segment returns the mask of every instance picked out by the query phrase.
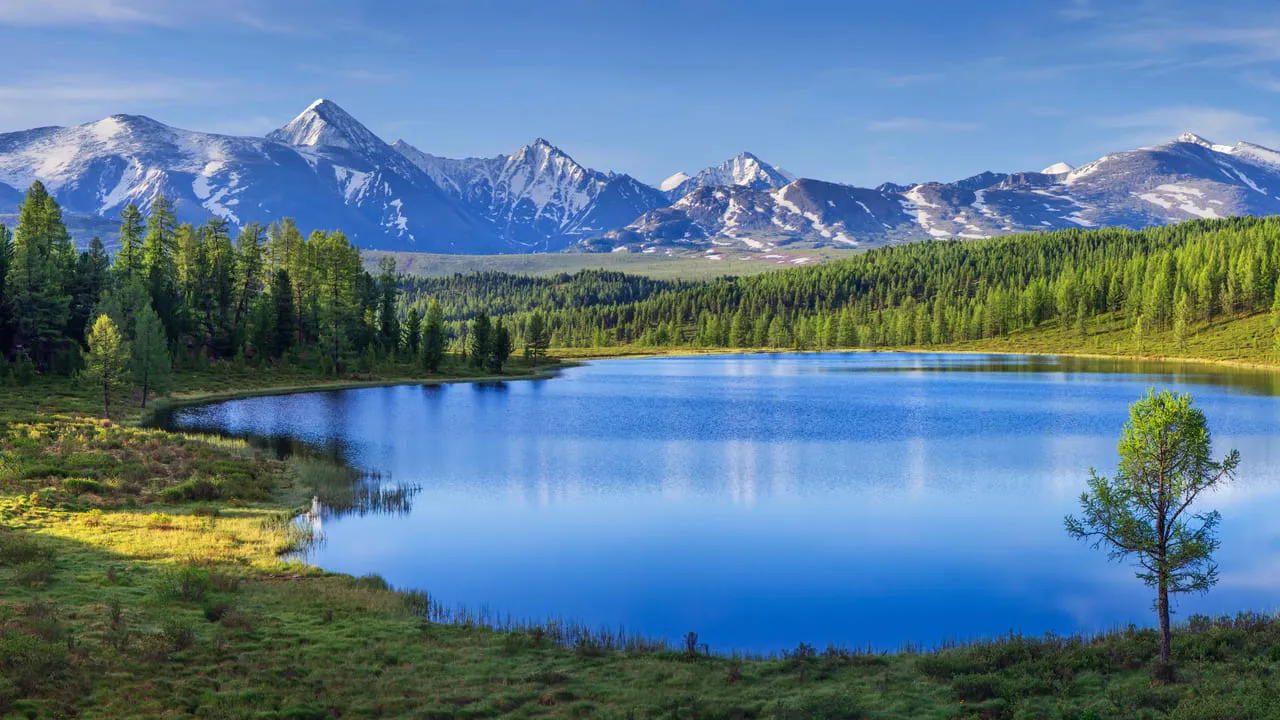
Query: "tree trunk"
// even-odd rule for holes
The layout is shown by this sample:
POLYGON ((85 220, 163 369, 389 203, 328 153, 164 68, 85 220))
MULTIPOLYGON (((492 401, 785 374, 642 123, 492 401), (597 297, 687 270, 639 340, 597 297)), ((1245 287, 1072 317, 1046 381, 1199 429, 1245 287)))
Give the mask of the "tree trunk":
POLYGON ((1161 662, 1167 664, 1171 662, 1171 637, 1168 590, 1166 581, 1162 577, 1159 582, 1158 597, 1158 609, 1161 638, 1160 639, 1160 656, 1161 662))

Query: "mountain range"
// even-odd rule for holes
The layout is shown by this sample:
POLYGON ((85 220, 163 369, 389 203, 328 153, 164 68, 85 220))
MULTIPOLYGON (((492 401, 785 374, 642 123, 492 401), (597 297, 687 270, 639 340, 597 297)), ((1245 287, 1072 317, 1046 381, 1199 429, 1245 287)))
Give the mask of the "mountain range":
POLYGON ((340 228, 364 248, 471 254, 561 251, 697 252, 713 255, 725 249, 765 252, 782 247, 867 247, 932 238, 976 238, 1039 230, 1112 226, 1138 228, 1196 218, 1280 214, 1280 152, 1246 142, 1221 146, 1189 132, 1164 144, 1108 154, 1078 168, 1059 162, 1040 171, 986 172, 962 180, 864 188, 793 175, 746 152, 693 174, 677 172, 655 188, 625 174, 587 168, 541 137, 507 156, 455 159, 431 155, 401 140, 388 144, 333 102, 321 99, 266 137, 239 137, 178 129, 140 115, 117 115, 75 127, 46 127, 0 134, 0 221, 10 220, 31 181, 41 180, 63 207, 71 228, 109 235, 127 203, 146 209, 160 193, 174 201, 180 221, 201 222, 216 215, 234 226, 291 216, 305 229, 340 228))

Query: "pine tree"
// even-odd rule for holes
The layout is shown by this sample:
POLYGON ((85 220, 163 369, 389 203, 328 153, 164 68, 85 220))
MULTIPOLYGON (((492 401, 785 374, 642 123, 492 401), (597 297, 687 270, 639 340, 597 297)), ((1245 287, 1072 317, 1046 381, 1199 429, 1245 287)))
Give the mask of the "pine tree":
POLYGON ((0 361, 8 356, 11 349, 11 324, 14 319, 10 313, 6 290, 6 284, 13 255, 12 235, 4 224, 0 222, 0 361))
POLYGON ((274 312, 272 345, 270 349, 270 356, 277 358, 283 357, 293 345, 296 335, 292 285, 288 271, 284 268, 279 268, 273 276, 271 294, 274 312))
POLYGON ((423 362, 425 369, 429 372, 437 372, 443 359, 445 348, 445 340, 443 322, 443 309, 437 300, 433 299, 429 302, 424 322, 423 335, 423 362))
POLYGON ((162 393, 167 389, 171 364, 164 327, 159 317, 148 303, 142 307, 135 320, 134 338, 131 344, 130 368, 133 381, 141 390, 141 406, 145 409, 149 393, 162 393))
POLYGON ((546 356, 550 341, 547 325, 543 314, 539 311, 535 311, 530 317, 526 329, 525 355, 532 366, 536 367, 538 360, 546 356))
POLYGON ((14 332, 14 343, 22 348, 41 370, 48 369, 54 346, 64 335, 69 314, 71 298, 63 285, 71 268, 65 262, 70 242, 61 218, 61 212, 40 182, 36 181, 32 185, 19 209, 19 218, 5 284, 5 293, 14 332))
POLYGON ((472 321, 469 336, 469 346, 468 350, 472 365, 476 367, 484 367, 491 353, 491 325, 487 314, 481 310, 472 321))
POLYGON ((397 313, 396 303, 399 292, 395 271, 396 267, 394 259, 390 256, 384 256, 379 264, 380 273, 378 278, 379 304, 379 341, 385 354, 393 356, 397 351, 401 333, 397 313))
POLYGON ((421 328, 422 314, 415 308, 409 308, 404 325, 404 345, 407 352, 412 359, 418 356, 421 346, 421 328))
POLYGON ((176 230, 177 224, 171 203, 161 194, 152 201, 142 253, 142 270, 145 277, 152 306, 164 325, 167 338, 172 341, 177 339, 181 330, 182 314, 178 292, 178 273, 175 259, 177 244, 176 230))
POLYGON ((111 279, 111 270, 110 259, 100 238, 96 236, 91 241, 89 250, 80 254, 77 260, 73 277, 70 312, 67 329, 68 336, 80 343, 85 343, 89 320, 93 317, 93 310, 104 291, 108 290, 111 279))
POLYGON ((487 359, 485 364, 488 371, 495 374, 501 374, 505 363, 509 358, 512 348, 511 336, 508 329, 500 317, 494 324, 491 330, 487 359))
POLYGON ((129 358, 129 349, 116 325, 107 314, 101 314, 97 318, 88 336, 89 354, 85 377, 101 389, 104 406, 104 415, 109 418, 112 404, 112 398, 126 386, 129 358))
POLYGON ((120 246, 113 269, 122 284, 126 284, 141 276, 143 261, 143 216, 135 204, 129 203, 121 213, 120 246))
POLYGON ((244 337, 249 314, 262 287, 263 281, 265 232, 261 224, 251 223, 244 227, 237 238, 236 247, 236 281, 237 285, 235 307, 232 325, 237 336, 244 337))

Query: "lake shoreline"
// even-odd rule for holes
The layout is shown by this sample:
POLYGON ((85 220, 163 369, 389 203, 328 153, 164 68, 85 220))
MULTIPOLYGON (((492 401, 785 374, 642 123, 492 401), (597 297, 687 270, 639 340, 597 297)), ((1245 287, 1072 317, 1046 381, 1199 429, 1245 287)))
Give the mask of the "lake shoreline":
POLYGON ((140 421, 144 424, 151 422, 157 414, 177 408, 210 403, 258 397, 280 396, 341 390, 421 385, 432 386, 453 384, 506 382, 548 380, 557 377, 561 371, 580 365, 577 361, 554 361, 538 371, 515 374, 491 374, 472 376, 407 376, 391 378, 332 380, 229 390, 178 392, 169 393, 154 400, 140 421))
POLYGON ((870 354, 879 353, 901 355, 913 354, 926 355, 989 355, 1011 357, 1053 358, 1057 357, 1138 362, 1180 363, 1280 373, 1280 365, 1237 360, 1179 356, 1088 353, 1064 351, 1058 352, 1030 352, 976 348, 964 349, 921 347, 909 348, 829 348, 800 350, 781 348, 641 348, 634 352, 600 353, 593 349, 560 348, 564 360, 583 361, 677 357, 709 357, 731 355, 762 355, 870 354))

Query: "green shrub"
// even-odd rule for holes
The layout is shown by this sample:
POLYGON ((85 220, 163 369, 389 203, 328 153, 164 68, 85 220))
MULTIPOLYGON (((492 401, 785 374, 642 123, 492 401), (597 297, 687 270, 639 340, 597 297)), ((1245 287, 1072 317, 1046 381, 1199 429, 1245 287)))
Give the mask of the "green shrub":
POLYGON ((21 633, 0 635, 0 675, 17 688, 19 696, 30 695, 50 682, 59 680, 70 668, 70 658, 65 643, 48 641, 32 635, 21 633))
POLYGON ((52 561, 53 557, 53 552, 36 541, 30 536, 0 529, 0 566, 11 565, 19 565, 40 560, 52 561))
POLYGON ((68 478, 63 480, 62 486, 65 491, 78 495, 89 493, 96 494, 103 494, 104 487, 100 482, 86 478, 68 478))
POLYGON ((370 574, 356 578, 352 581, 355 586, 359 588, 373 590, 388 590, 390 587, 386 580, 380 576, 375 574, 370 574))
POLYGON ((163 622, 161 633, 173 650, 180 651, 192 647, 195 642, 195 630, 191 623, 187 620, 179 618, 169 618, 163 622))
POLYGON ((210 598, 205 600, 203 607, 203 613, 206 619, 210 622, 218 622, 231 611, 234 610, 234 603, 227 599, 223 598, 210 598))
POLYGON ((969 650, 951 650, 929 655, 924 655, 917 658, 915 662, 918 670, 925 675, 935 680, 944 681, 962 675, 985 673, 987 669, 986 665, 969 650))
POLYGON ((952 682, 952 692, 957 699, 967 702, 979 702, 999 697, 1002 690, 1002 681, 999 676, 992 674, 959 675, 952 682))
POLYGON ((778 701, 774 706, 772 716, 776 720, 854 720, 865 717, 866 713, 854 695, 840 689, 824 689, 793 698, 778 701))
POLYGON ((159 591, 163 596, 188 602, 198 602, 204 599, 212 586, 209 570, 192 564, 162 573, 159 584, 159 591))
POLYGON ((220 479, 211 479, 204 477, 196 477, 178 485, 167 488, 161 492, 161 496, 164 501, 172 503, 199 501, 213 501, 223 498, 223 486, 220 479))
POLYGON ((1106 691, 1107 698, 1122 716, 1129 717, 1139 714, 1142 710, 1154 710, 1165 714, 1177 706, 1186 691, 1184 687, 1173 685, 1152 685, 1150 677, 1144 673, 1111 682, 1106 691))
POLYGON ((38 559, 17 565, 15 569, 14 578, 17 583, 29 588, 38 589, 46 587, 53 578, 56 568, 51 560, 43 559, 38 559))

